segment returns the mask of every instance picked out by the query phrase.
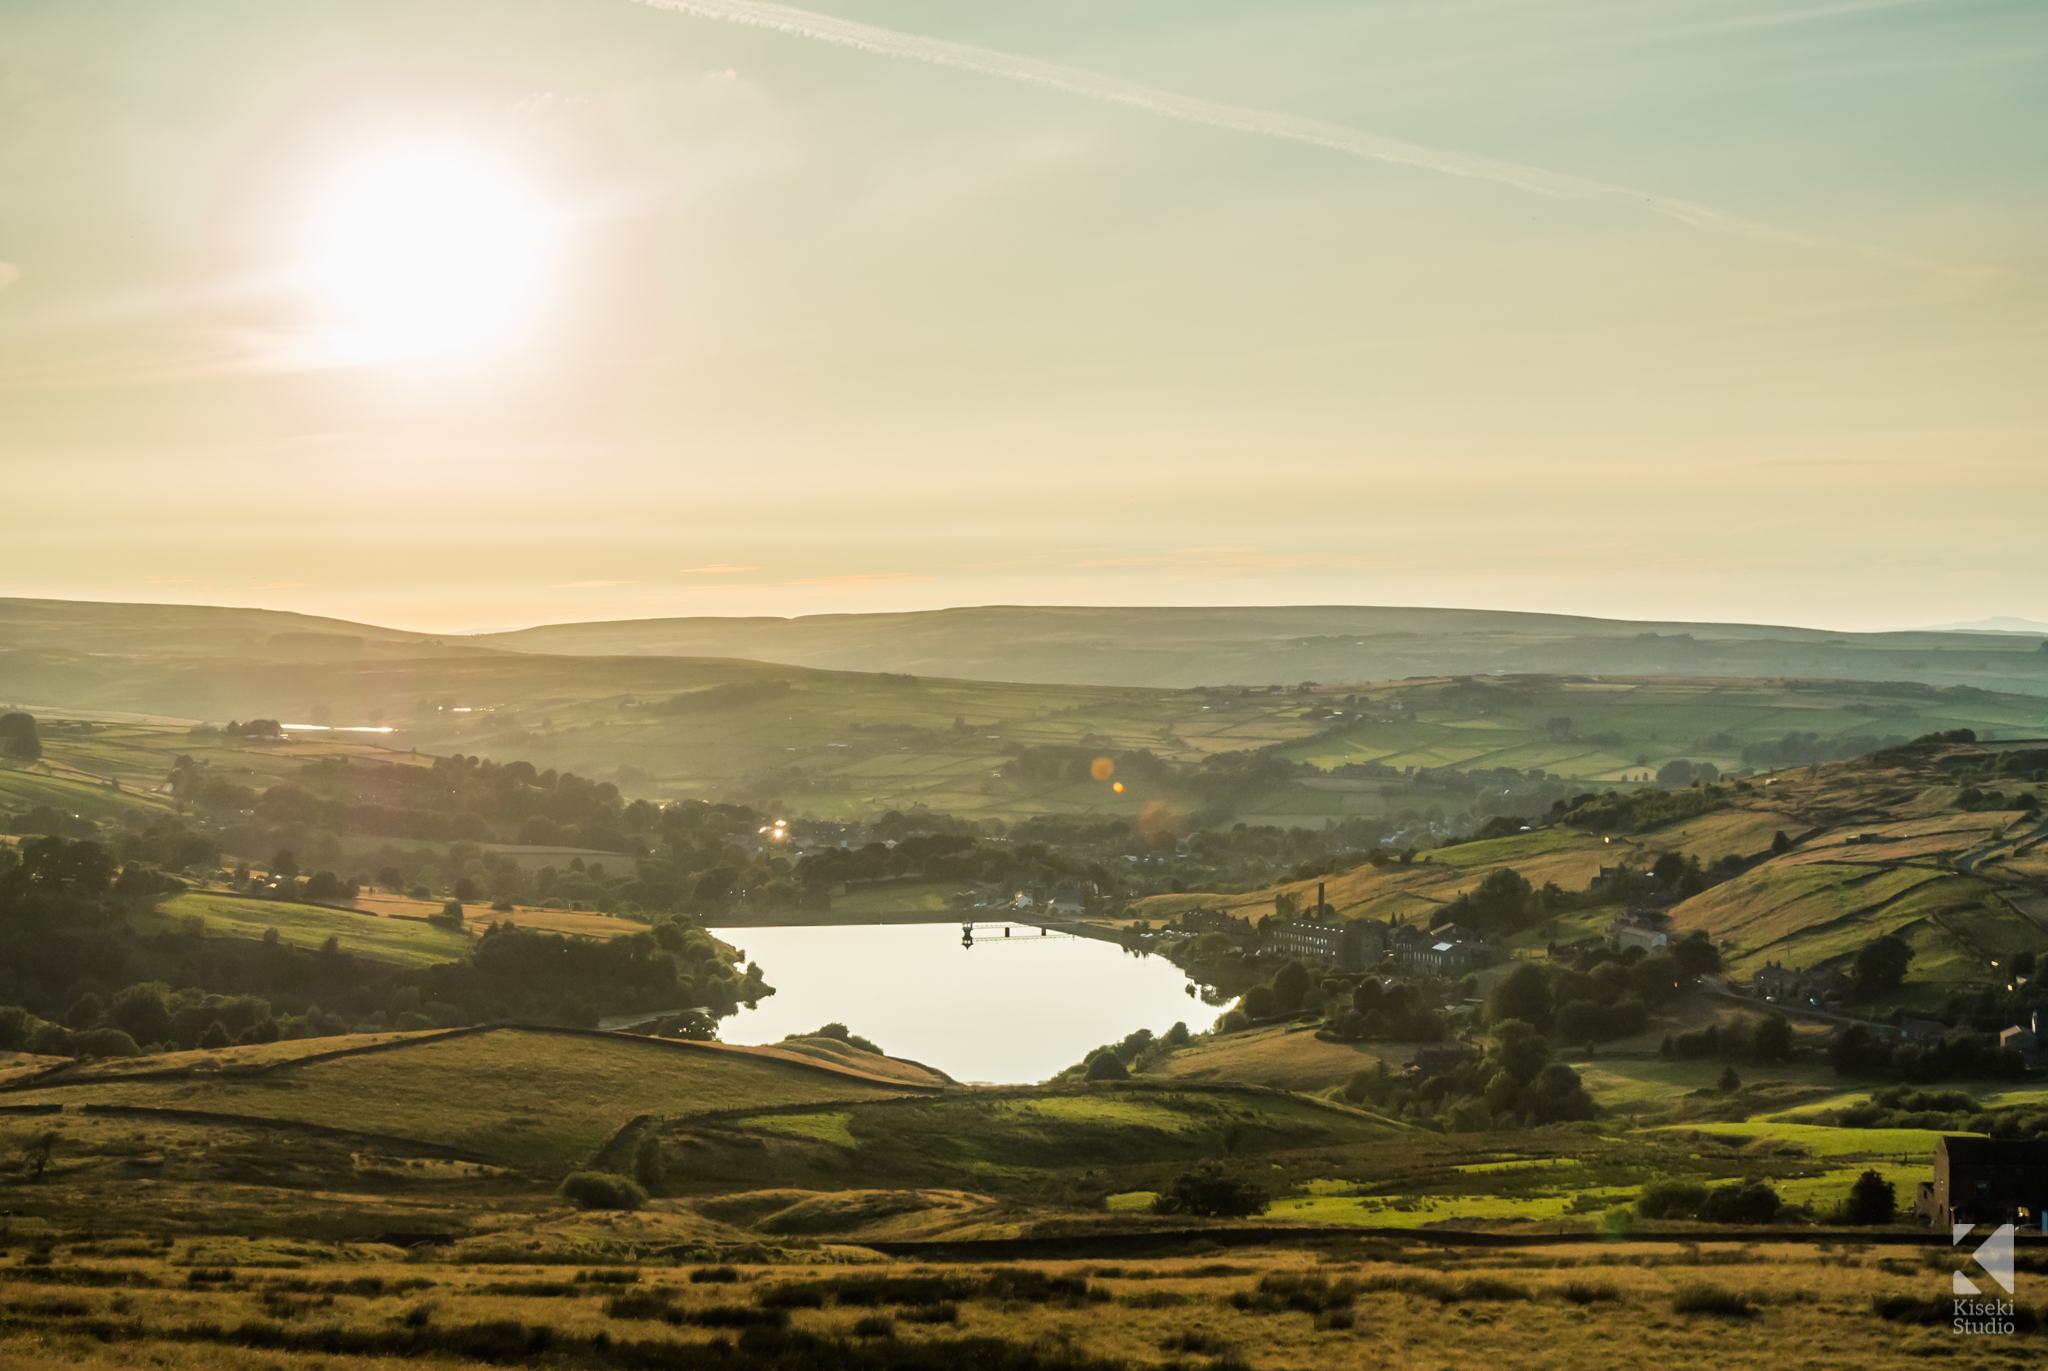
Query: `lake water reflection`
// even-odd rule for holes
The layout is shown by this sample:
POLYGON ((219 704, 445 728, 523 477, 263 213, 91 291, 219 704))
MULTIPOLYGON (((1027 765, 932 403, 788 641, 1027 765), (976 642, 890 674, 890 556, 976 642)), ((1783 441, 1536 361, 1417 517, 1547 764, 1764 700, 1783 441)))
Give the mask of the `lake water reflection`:
POLYGON ((891 1054, 920 1061, 963 1081, 1038 1082, 1079 1060, 1090 1049, 1143 1027, 1162 1032, 1180 1020, 1199 1032, 1219 1013, 1187 995, 1185 974, 1164 958, 1135 956, 1110 943, 1082 938, 1040 938, 1037 929, 1016 925, 1006 941, 999 929, 978 929, 975 947, 962 948, 959 924, 716 929, 716 933, 759 963, 778 993, 721 1025, 721 1038, 739 1044, 769 1043, 837 1020, 891 1054))

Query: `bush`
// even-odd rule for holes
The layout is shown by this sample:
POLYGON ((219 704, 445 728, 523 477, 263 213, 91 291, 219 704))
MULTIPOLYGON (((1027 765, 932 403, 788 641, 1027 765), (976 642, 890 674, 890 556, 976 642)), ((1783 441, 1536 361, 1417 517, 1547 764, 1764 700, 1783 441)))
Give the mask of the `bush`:
POLYGON ((1646 1219, 1693 1218, 1708 1198, 1707 1187, 1697 1182, 1664 1178, 1643 1187, 1635 1203, 1635 1213, 1646 1219))
POLYGON ((142 1055, 142 1050, 128 1033, 108 1026, 84 1031, 73 1036, 72 1045, 74 1053, 81 1056, 104 1057, 129 1057, 142 1055))
POLYGON ((1881 1225, 1891 1223, 1895 1218, 1897 1207, 1895 1187, 1874 1170, 1865 1170, 1854 1183, 1839 1212, 1841 1222, 1856 1225, 1881 1225))
POLYGON ((586 1171, 572 1174, 564 1180, 559 1190, 559 1195, 585 1210, 636 1210, 646 1203, 647 1195, 631 1178, 609 1173, 586 1171))
POLYGON ((1085 1074, 1085 1079, 1089 1082, 1120 1081, 1130 1079, 1130 1073, 1113 1052, 1105 1051, 1090 1063, 1085 1074))
POLYGON ((1781 1206, 1780 1198, 1771 1186, 1761 1181, 1753 1180, 1719 1187, 1708 1194, 1698 1210, 1698 1216, 1703 1222, 1730 1224, 1765 1224, 1773 1222, 1781 1206))
POLYGON ((1751 1296, 1709 1285, 1696 1283, 1681 1287, 1673 1296, 1673 1311, 1680 1314, 1699 1314, 1731 1318, 1748 1318, 1756 1312, 1756 1303, 1751 1296))
POLYGON ((1205 1217, 1241 1217, 1263 1213, 1270 1202, 1264 1188, 1254 1181, 1230 1174, 1214 1162, 1204 1162, 1191 1171, 1181 1173, 1153 1202, 1153 1212, 1163 1214, 1184 1213, 1205 1217))

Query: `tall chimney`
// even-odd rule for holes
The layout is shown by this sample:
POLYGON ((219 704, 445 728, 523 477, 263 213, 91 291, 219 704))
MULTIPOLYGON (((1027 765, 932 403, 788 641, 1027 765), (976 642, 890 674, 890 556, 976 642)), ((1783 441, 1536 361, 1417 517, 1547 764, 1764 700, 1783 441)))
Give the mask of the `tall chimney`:
POLYGON ((1317 913, 1318 918, 1321 918, 1325 907, 1325 884, 1319 881, 1318 888, 1317 913))

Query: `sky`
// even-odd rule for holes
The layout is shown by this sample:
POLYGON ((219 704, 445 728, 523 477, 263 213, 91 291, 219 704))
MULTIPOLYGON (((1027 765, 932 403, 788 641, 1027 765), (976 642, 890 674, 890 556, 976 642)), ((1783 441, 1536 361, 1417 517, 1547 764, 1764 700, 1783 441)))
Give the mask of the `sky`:
POLYGON ((803 10, 732 0, 9 1, 0 31, 0 596, 260 605, 448 633, 607 617, 893 611, 970 604, 1409 604, 1873 629, 2048 613, 2039 544, 2048 439, 2048 9, 2027 0, 1258 0, 1050 0, 1029 4, 854 0, 803 10))

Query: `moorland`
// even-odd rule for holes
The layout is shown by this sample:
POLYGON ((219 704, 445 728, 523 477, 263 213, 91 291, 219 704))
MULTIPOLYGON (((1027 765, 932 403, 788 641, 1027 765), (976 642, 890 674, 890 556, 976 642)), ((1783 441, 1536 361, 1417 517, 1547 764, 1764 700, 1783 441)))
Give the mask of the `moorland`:
POLYGON ((2048 1136, 2048 1088, 1998 1033, 2043 1008, 2034 965, 2048 943, 2040 701, 1965 685, 1588 671, 1176 687, 1012 684, 733 661, 574 657, 267 620, 204 639, 174 614, 160 628, 75 634, 71 704, 43 641, 0 690, 34 717, 0 773, 0 1249, 0 1352, 11 1364, 384 1365, 406 1357, 573 1366, 1046 1366, 1637 1365, 1649 1353, 1747 1367, 1795 1340, 1855 1366, 2037 1357, 2038 1295, 2025 1292, 2012 1336, 1959 1342, 1947 1329, 1950 1250, 1909 1212, 1941 1135, 2048 1136), (798 915, 857 923, 901 904, 940 919, 1012 888, 1074 901, 1042 922, 1178 966, 1215 1023, 1138 1025, 1045 1082, 970 1087, 837 1025, 745 1046, 745 1005, 777 992, 720 929, 798 915), (1455 929, 1488 954, 1447 975, 1392 957, 1349 968, 1277 956, 1259 924, 1455 929))

